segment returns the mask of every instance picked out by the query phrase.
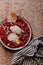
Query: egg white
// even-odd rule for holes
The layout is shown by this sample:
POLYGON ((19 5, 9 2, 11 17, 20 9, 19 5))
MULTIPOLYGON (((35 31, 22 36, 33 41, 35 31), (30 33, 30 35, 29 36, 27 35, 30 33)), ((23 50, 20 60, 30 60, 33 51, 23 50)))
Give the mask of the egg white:
POLYGON ((14 33, 10 33, 8 36, 8 40, 10 41, 14 41, 14 42, 20 38, 14 33))
POLYGON ((10 29, 11 31, 17 33, 17 34, 21 34, 21 28, 20 27, 15 25, 16 26, 11 26, 10 29))

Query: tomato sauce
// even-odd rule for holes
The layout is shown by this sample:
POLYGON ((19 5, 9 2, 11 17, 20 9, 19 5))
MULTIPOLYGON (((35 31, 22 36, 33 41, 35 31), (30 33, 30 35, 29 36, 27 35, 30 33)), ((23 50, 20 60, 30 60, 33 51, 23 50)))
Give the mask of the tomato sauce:
POLYGON ((16 48, 21 47, 25 45, 29 39, 30 35, 30 30, 26 22, 20 18, 19 17, 15 23, 5 21, 0 27, 0 37, 3 43, 10 48, 16 48), (19 40, 21 41, 19 45, 17 45, 17 44, 13 42, 8 40, 7 38, 10 33, 12 33, 11 29, 10 31, 10 26, 13 26, 16 25, 20 27, 22 31, 22 32, 19 36, 19 40))

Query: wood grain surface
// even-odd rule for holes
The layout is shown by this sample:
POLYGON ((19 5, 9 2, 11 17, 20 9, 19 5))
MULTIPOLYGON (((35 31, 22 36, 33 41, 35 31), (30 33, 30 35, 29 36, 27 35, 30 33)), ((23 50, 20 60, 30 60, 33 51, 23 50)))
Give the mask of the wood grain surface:
MULTIPOLYGON (((0 12, 1 10, 4 14, 2 15, 6 16, 8 15, 4 13, 7 11, 8 12, 9 11, 13 11, 17 13, 19 15, 23 17, 30 23, 32 30, 32 36, 33 38, 38 37, 42 35, 43 35, 43 0, 8 0, 10 1, 6 0, 0 0, 0 12)), ((0 45, 0 65, 10 65, 10 61, 15 51, 12 51, 8 50, 1 45, 1 42, 0 45)), ((40 61, 42 64, 43 65, 43 59, 40 61)))

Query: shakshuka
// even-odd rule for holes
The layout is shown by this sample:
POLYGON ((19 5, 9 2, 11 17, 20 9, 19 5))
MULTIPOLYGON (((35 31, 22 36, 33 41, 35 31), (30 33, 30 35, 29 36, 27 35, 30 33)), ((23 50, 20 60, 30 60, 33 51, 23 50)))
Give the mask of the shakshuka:
POLYGON ((13 22, 8 22, 7 20, 3 21, 3 23, 0 27, 0 39, 2 40, 3 44, 5 44, 7 47, 12 48, 17 48, 22 47, 26 44, 29 39, 30 35, 30 31, 29 27, 25 21, 21 18, 17 17, 17 19, 15 23, 13 22))

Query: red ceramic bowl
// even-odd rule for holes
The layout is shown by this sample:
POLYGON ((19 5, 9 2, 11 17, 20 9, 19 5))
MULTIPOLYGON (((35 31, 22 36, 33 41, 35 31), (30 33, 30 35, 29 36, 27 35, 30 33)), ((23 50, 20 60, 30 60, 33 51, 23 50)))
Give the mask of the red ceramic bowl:
POLYGON ((0 43, 1 41, 2 45, 8 49, 13 50, 17 50, 21 49, 27 45, 27 43, 28 45, 31 38, 32 33, 30 24, 29 23, 29 22, 22 17, 18 16, 19 21, 20 19, 24 21, 28 27, 29 28, 29 32, 31 32, 27 34, 29 34, 29 38, 25 44, 23 46, 17 47, 12 48, 7 46, 8 45, 5 45, 1 39, 0 37, 0 43))

